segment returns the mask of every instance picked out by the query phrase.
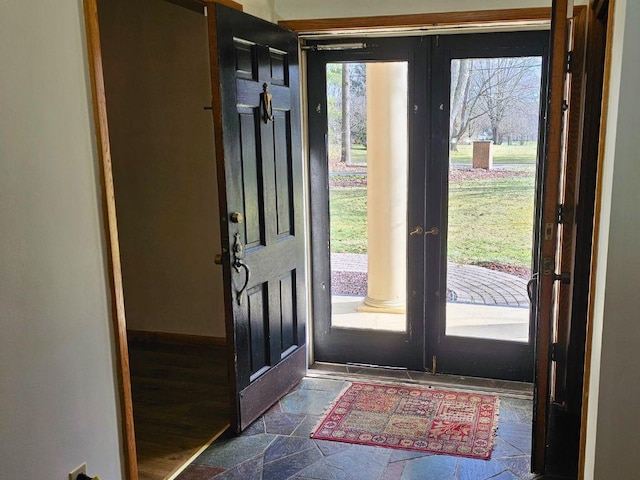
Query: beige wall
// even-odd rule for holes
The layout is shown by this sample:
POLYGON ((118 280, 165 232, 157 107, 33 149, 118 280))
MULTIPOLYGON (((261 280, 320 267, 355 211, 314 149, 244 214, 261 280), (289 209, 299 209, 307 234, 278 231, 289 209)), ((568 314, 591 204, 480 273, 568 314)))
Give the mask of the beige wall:
MULTIPOLYGON (((353 0, 346 1, 341 0, 273 0, 277 19, 298 19, 331 18, 407 14, 461 11, 491 9, 506 9, 551 6, 551 0, 487 0, 480 2, 476 0, 353 0)), ((576 1, 576 4, 585 2, 576 1)))
POLYGON ((18 0, 0 2, 0 435, 0 479, 34 478, 52 480, 67 480, 69 471, 86 461, 91 474, 114 480, 122 477, 117 395, 103 230, 81 1, 65 0, 35 4, 18 0))
POLYGON ((612 57, 609 110, 607 124, 605 162, 603 170, 601 230, 597 261, 597 276, 589 409, 587 429, 586 479, 637 478, 638 474, 634 459, 640 447, 640 416, 637 411, 640 394, 640 323, 638 315, 640 311, 640 298, 638 292, 640 265, 640 197, 638 187, 640 179, 640 157, 638 153, 637 133, 640 122, 640 101, 636 92, 640 79, 640 30, 636 27, 640 21, 640 3, 636 0, 616 0, 612 57))
POLYGON ((128 329, 221 337, 225 337, 221 268, 213 263, 214 256, 221 250, 212 115, 202 107, 211 104, 211 96, 206 17, 170 3, 156 0, 100 0, 99 8, 108 114, 121 251, 126 312, 128 329))

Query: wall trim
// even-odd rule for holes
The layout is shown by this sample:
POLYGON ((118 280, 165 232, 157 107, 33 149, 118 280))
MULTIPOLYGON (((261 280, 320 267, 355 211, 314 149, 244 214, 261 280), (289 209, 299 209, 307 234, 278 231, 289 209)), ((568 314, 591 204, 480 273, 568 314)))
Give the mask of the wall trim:
POLYGON ((176 333, 134 330, 127 330, 127 334, 128 342, 132 344, 137 343, 158 343, 176 345, 206 345, 226 347, 226 337, 217 337, 176 333))
POLYGON ((329 32, 339 30, 407 29, 425 27, 440 27, 470 25, 517 22, 530 22, 551 21, 551 8, 541 7, 536 8, 488 10, 397 15, 358 17, 290 20, 282 20, 278 22, 279 26, 301 33, 314 33, 329 32))
POLYGON ((113 329, 113 340, 119 397, 118 399, 121 421, 124 476, 129 480, 138 480, 138 473, 128 348, 126 332, 126 323, 116 210, 107 114, 97 4, 97 0, 84 0, 83 2, 89 73, 91 85, 97 153, 101 171, 100 179, 103 221, 106 243, 106 252, 111 302, 111 313, 113 329))

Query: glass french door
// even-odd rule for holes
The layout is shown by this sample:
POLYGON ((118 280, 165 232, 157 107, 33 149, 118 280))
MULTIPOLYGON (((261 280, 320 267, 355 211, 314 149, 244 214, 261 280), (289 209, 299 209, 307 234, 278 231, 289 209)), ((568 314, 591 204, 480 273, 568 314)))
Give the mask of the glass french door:
POLYGON ((433 44, 431 91, 433 105, 431 119, 432 135, 427 163, 427 224, 440 229, 440 235, 429 238, 426 246, 428 263, 425 298, 427 353, 433 371, 523 381, 533 381, 535 325, 535 307, 526 290, 538 273, 532 270, 536 264, 540 212, 537 186, 541 180, 540 158, 543 135, 541 124, 548 41, 548 32, 513 33, 441 36, 433 44))
POLYGON ((539 197, 542 95, 547 64, 548 31, 411 38, 350 40, 334 44, 313 41, 307 46, 312 245, 314 358, 320 361, 394 366, 435 372, 524 381, 533 381, 535 310, 526 290, 535 273, 540 226, 539 197))
POLYGON ((425 79, 426 49, 418 38, 351 40, 337 43, 311 42, 307 47, 309 142, 310 148, 313 321, 314 357, 318 361, 400 367, 421 370, 424 364, 424 315, 420 292, 424 289, 424 254, 422 234, 417 234, 412 227, 422 224, 424 216, 424 163, 417 160, 424 157, 423 123, 415 105, 424 104, 425 92, 417 87, 416 78, 425 79))

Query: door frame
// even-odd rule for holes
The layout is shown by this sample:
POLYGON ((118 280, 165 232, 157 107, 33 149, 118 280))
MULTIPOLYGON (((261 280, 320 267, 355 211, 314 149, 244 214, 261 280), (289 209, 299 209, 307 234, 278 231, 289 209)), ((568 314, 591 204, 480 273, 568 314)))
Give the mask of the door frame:
MULTIPOLYGON (((129 359, 123 285, 115 199, 115 195, 107 113, 107 105, 104 81, 97 0, 83 0, 83 8, 87 46, 86 51, 90 81, 96 144, 96 150, 100 171, 99 175, 105 245, 111 309, 111 320, 113 328, 113 346, 116 363, 115 367, 118 386, 118 399, 121 421, 123 457, 123 469, 127 480, 139 480, 138 469, 129 359)), ((193 10, 203 12, 207 4, 218 3, 243 11, 242 5, 231 0, 165 0, 193 10)))
MULTIPOLYGON (((472 11, 380 16, 291 20, 280 21, 279 25, 297 32, 301 39, 350 37, 371 34, 375 36, 395 36, 420 32, 462 33, 461 27, 466 27, 471 31, 491 32, 496 31, 512 31, 538 25, 549 25, 552 19, 553 8, 549 7, 534 8, 472 11)), ((539 316, 536 320, 539 338, 534 338, 535 350, 534 356, 536 379, 541 378, 538 399, 538 404, 534 406, 534 416, 541 413, 545 420, 538 423, 537 436, 532 455, 536 471, 543 471, 545 467, 547 408, 551 401, 549 397, 550 392, 551 344, 552 318, 539 316)), ((573 9, 573 19, 579 23, 587 17, 584 13, 590 6, 577 4, 573 9)), ((549 98, 549 90, 557 90, 558 85, 553 86, 550 77, 548 83, 547 102, 549 98)), ((597 222, 599 191, 596 187, 596 210, 595 221, 597 222)), ((554 0, 554 7, 558 10, 558 3, 566 5, 568 0, 554 0)), ((590 344, 591 332, 587 331, 587 350, 590 344)), ((564 55, 560 57, 556 56, 556 62, 564 61, 564 55)), ((586 391, 583 390, 582 397, 586 406, 586 391)), ((589 322, 592 315, 591 311, 585 321, 589 322)), ((569 138, 570 142, 580 141, 576 138, 569 138)), ((562 97, 563 93, 556 91, 554 94, 562 97)), ((308 328, 313 329, 313 317, 308 328)), ((590 260, 596 259, 592 250, 590 260)), ((597 230, 594 234, 594 241, 597 241, 597 230)), ((578 31, 585 27, 578 24, 578 31)), ((579 75, 584 76, 585 72, 580 70, 579 75)), ((585 363, 583 370, 589 368, 585 363)), ((575 73, 572 78, 579 78, 575 73)), ((554 61, 550 57, 549 64, 554 61)), ((575 35, 575 28, 571 35, 575 35)), ((553 55, 552 48, 549 55, 553 55)))
MULTIPOLYGON (((100 186, 105 244, 113 334, 113 347, 115 355, 123 450, 123 469, 128 480, 138 480, 138 475, 132 402, 123 287, 110 147, 97 8, 97 0, 83 0, 86 42, 86 51, 90 81, 100 186)), ((351 30, 368 31, 387 28, 404 29, 423 29, 431 27, 457 27, 480 23, 485 24, 490 28, 507 23, 515 25, 549 21, 551 17, 551 8, 529 8, 460 12, 447 12, 431 14, 398 15, 371 17, 281 21, 279 25, 299 33, 346 32, 351 30)), ((242 5, 231 0, 167 0, 199 11, 209 3, 219 3, 242 10, 242 5)), ((590 342, 592 332, 588 332, 586 341, 590 342)))

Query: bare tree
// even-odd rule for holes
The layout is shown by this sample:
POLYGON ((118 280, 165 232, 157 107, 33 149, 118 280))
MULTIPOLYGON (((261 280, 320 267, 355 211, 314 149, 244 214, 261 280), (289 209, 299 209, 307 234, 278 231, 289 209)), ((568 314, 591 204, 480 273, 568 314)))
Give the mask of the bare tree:
POLYGON ((340 161, 343 162, 350 163, 351 151, 351 82, 349 74, 350 70, 348 62, 342 65, 342 135, 341 156, 340 161))
POLYGON ((455 151, 458 140, 466 133, 469 137, 473 134, 472 127, 474 120, 487 120, 495 143, 501 143, 501 127, 504 120, 508 115, 518 115, 531 110, 531 104, 539 102, 540 74, 540 59, 536 57, 511 57, 507 58, 465 59, 453 60, 451 66, 450 142, 450 148, 455 151))
POLYGON ((540 65, 540 59, 533 57, 508 57, 504 58, 482 59, 476 60, 477 64, 474 68, 474 76, 484 89, 479 101, 489 120, 493 140, 497 145, 502 143, 501 124, 509 112, 523 105, 523 101, 531 97, 532 93, 539 92, 539 84, 532 84, 530 77, 540 65))

